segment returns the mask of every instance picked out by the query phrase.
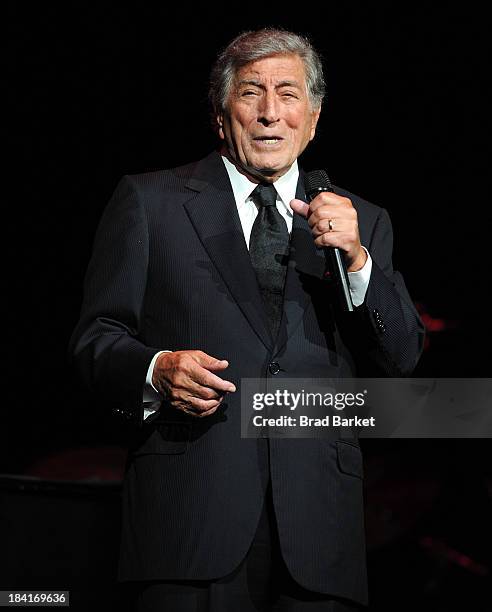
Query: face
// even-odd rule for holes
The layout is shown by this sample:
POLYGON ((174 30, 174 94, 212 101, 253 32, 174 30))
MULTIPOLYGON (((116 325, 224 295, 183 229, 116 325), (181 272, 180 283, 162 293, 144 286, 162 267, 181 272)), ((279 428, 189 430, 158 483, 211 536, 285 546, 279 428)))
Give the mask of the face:
POLYGON ((219 125, 219 134, 224 142, 225 153, 243 170, 251 177, 272 182, 284 174, 314 137, 320 110, 312 110, 307 90, 304 65, 299 56, 291 54, 272 56, 246 65, 239 70, 228 98, 226 111, 217 117, 219 125))

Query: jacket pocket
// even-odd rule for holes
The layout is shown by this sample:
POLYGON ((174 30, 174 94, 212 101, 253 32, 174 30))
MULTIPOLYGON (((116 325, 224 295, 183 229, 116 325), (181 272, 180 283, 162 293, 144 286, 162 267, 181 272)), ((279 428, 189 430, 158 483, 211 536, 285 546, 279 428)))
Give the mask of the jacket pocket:
POLYGON ((337 448, 337 456, 338 466, 341 472, 360 478, 363 478, 363 460, 360 448, 354 444, 348 442, 337 440, 336 444, 337 448))

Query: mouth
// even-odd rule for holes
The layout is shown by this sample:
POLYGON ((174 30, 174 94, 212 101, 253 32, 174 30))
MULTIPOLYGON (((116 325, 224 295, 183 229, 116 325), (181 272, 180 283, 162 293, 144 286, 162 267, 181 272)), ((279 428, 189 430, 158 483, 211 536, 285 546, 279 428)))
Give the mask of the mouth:
POLYGON ((283 138, 279 137, 265 136, 258 136, 260 137, 256 137, 252 140, 260 144, 267 145, 275 145, 281 142, 282 142, 283 138))

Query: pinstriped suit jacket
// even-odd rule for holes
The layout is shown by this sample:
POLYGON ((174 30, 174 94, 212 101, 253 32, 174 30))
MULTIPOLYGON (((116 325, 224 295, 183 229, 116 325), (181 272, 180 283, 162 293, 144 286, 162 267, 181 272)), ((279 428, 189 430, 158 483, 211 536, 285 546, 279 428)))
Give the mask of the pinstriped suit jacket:
MULTIPOLYGON (((283 557, 295 580, 308 589, 365 602, 367 598, 362 497, 362 458, 356 442, 303 439, 240 439, 240 378, 272 377, 268 364, 275 360, 282 367, 277 377, 407 376, 414 368, 422 347, 423 329, 400 275, 392 270, 392 230, 387 212, 337 187, 335 192, 350 197, 358 212, 361 241, 371 252, 373 268, 364 306, 345 316, 333 314, 328 293, 322 279, 325 258, 315 247, 306 220, 294 215, 282 324, 277 340, 272 339, 244 239, 228 176, 218 153, 213 153, 199 162, 171 170, 125 177, 119 184, 101 220, 86 278, 81 318, 71 340, 71 352, 76 365, 88 385, 136 423, 124 484, 122 541, 119 572, 120 580, 183 579, 214 579, 232 572, 244 557, 255 533, 267 484, 270 477, 283 557), (230 362, 226 375, 238 388, 213 416, 199 420, 163 404, 156 420, 142 422, 142 391, 148 366, 155 352, 163 348, 172 350, 199 349, 230 362)), ((297 196, 305 196, 300 179, 297 196)))

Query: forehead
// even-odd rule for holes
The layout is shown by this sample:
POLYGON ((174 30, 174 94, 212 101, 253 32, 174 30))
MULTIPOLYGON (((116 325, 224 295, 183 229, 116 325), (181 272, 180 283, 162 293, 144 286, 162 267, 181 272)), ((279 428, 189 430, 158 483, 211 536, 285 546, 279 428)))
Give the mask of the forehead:
POLYGON ((236 74, 236 82, 247 80, 257 80, 263 83, 274 83, 284 81, 291 81, 297 83, 301 87, 305 85, 305 70, 303 61, 298 55, 292 54, 282 54, 261 59, 247 64, 239 69, 236 74))

